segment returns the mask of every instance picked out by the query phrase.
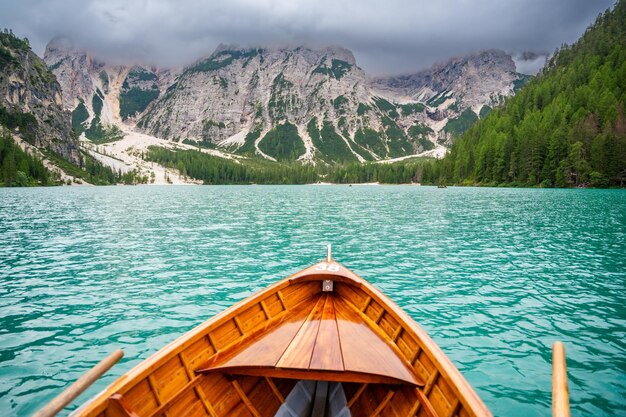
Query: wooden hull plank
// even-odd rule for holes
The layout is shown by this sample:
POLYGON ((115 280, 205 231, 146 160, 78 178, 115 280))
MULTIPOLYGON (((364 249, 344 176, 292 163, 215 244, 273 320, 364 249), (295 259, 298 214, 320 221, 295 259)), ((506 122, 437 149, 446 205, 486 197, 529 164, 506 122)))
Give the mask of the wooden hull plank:
POLYGON ((368 373, 387 376, 400 380, 412 385, 419 386, 424 385, 395 353, 388 344, 379 337, 363 320, 356 312, 342 300, 336 300, 337 325, 341 342, 345 371, 368 373))
POLYGON ((309 369, 314 370, 326 370, 330 371, 343 372, 344 368, 342 352, 337 325, 335 312, 334 297, 326 296, 326 299, 322 315, 322 320, 313 352, 309 369))
POLYGON ((323 296, 318 299, 306 320, 294 338, 276 364, 277 369, 278 368, 308 369, 310 364, 311 359, 321 322, 323 309, 326 298, 327 297, 323 296))
POLYGON ((250 340, 248 345, 241 350, 237 349, 232 352, 225 352, 222 356, 217 356, 205 364, 200 366, 197 372, 205 372, 211 369, 241 367, 250 365, 251 358, 253 358, 255 366, 262 367, 274 367, 282 355, 304 324, 307 317, 311 314, 310 309, 304 308, 286 316, 284 320, 280 322, 261 337, 256 339, 250 340))

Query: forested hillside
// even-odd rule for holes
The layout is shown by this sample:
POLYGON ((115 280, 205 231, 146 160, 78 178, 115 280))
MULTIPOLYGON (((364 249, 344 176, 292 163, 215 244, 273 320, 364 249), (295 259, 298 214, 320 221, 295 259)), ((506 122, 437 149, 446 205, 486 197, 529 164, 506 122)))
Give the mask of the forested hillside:
POLYGON ((626 186, 626 119, 624 105, 626 94, 626 1, 620 0, 612 10, 600 15, 573 46, 564 45, 556 52, 540 75, 507 101, 506 105, 477 123, 454 144, 446 157, 425 166, 422 178, 423 183, 440 183, 561 187, 590 186, 595 187, 626 186))
POLYGON ((0 135, 0 186, 20 186, 43 185, 49 185, 53 184, 50 173, 45 167, 40 160, 25 152, 16 144, 8 133, 2 132, 0 135))
POLYGON ((245 164, 213 156, 194 150, 184 150, 174 151, 160 147, 152 146, 146 155, 146 159, 180 171, 182 174, 201 181, 205 184, 306 184, 321 182, 346 183, 362 183, 377 182, 389 184, 413 183, 419 170, 420 162, 401 162, 384 164, 380 163, 356 163, 332 166, 315 166, 311 164, 289 163, 278 163, 256 159, 250 160, 245 164))

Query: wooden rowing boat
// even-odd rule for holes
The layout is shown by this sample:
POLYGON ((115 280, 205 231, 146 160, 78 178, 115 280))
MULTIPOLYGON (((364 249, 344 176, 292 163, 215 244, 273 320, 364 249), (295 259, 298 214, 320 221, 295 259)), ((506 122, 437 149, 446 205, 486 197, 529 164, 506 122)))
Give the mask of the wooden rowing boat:
POLYGON ((376 288, 334 260, 327 259, 284 279, 244 300, 177 339, 121 377, 106 389, 72 414, 80 417, 238 416, 491 416, 489 411, 457 369, 420 326, 376 288))

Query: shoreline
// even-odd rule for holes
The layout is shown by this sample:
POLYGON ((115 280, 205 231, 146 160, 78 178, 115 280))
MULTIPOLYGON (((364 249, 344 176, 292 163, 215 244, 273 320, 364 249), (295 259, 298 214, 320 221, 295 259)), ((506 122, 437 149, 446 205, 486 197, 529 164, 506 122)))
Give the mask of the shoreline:
MULTIPOLYGON (((230 184, 226 183, 218 184, 186 183, 172 183, 174 184, 160 183, 132 184, 119 184, 97 185, 86 183, 79 184, 75 183, 70 184, 44 185, 40 185, 21 187, 6 187, 0 183, 0 189, 35 188, 70 188, 95 187, 99 188, 114 187, 174 187, 213 186, 318 186, 371 187, 402 186, 440 188, 434 184, 403 183, 325 183, 289 184, 258 184, 254 183, 248 184, 230 184)), ((489 188, 494 189, 532 189, 537 190, 541 189, 548 190, 625 190, 626 187, 620 187, 594 188, 590 187, 584 188, 578 188, 574 187, 566 188, 562 188, 506 186, 455 185, 451 185, 444 188, 478 188, 485 189, 489 188)))

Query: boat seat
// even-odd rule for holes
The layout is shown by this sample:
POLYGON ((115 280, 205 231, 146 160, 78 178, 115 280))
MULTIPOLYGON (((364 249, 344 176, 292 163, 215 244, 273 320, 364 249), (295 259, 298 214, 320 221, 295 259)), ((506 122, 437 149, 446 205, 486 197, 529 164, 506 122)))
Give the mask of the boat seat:
POLYGON ((348 407, 345 392, 341 383, 331 383, 329 387, 328 411, 327 416, 332 417, 351 417, 351 413, 348 407))
POLYGON ((340 382, 317 381, 309 380, 300 380, 294 387, 285 399, 285 401, 276 413, 274 417, 351 417, 351 413, 347 405, 347 401, 343 387, 340 382))

